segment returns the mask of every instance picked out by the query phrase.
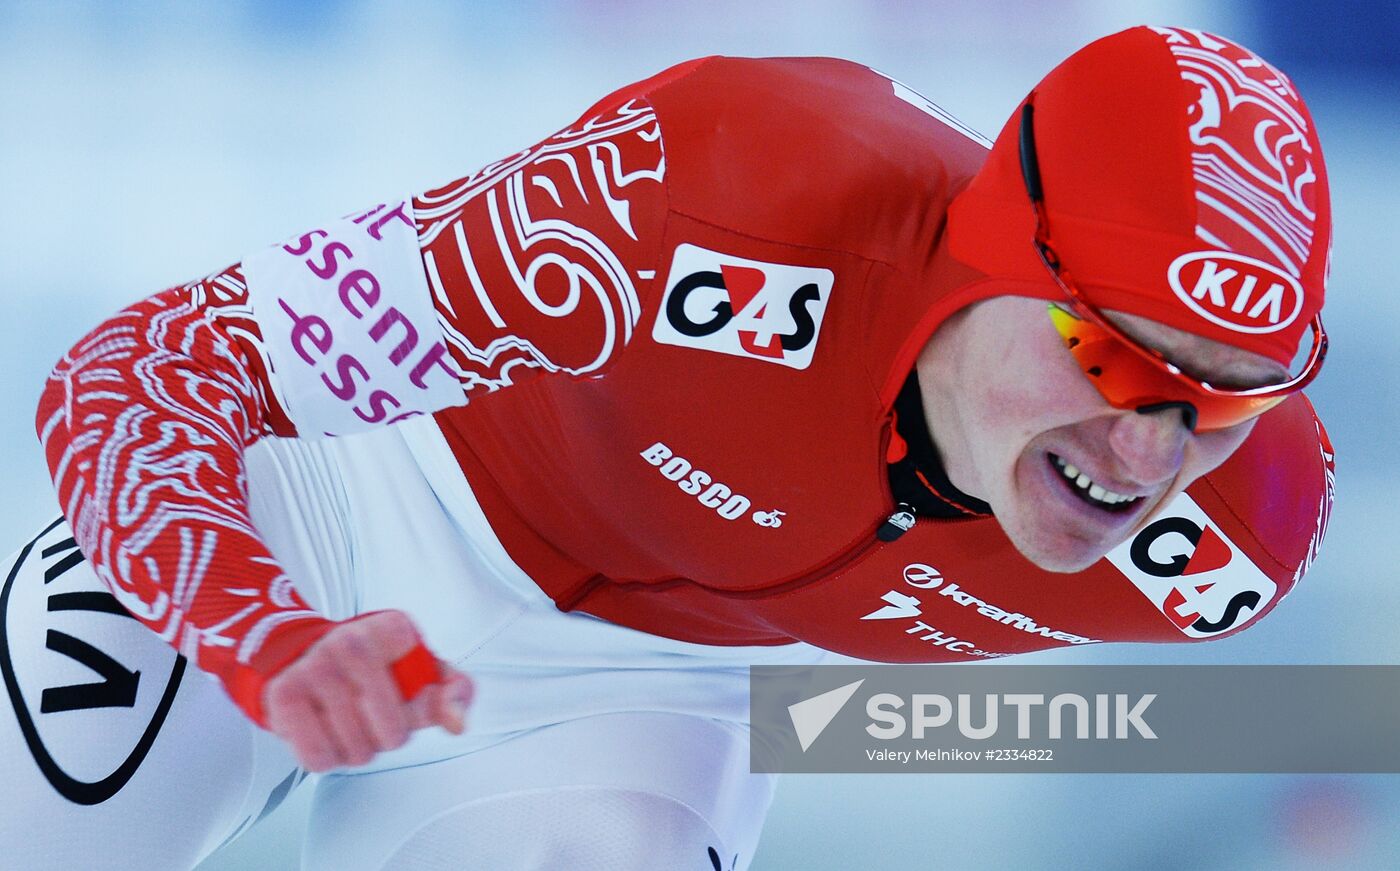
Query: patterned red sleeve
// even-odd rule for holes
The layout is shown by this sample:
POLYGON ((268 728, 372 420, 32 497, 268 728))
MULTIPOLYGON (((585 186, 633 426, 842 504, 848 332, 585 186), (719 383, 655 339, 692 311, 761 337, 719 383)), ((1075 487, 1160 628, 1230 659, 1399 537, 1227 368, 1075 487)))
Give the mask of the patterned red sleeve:
POLYGON ((261 686, 334 625, 310 609, 261 541, 249 518, 244 450, 264 434, 318 436, 356 431, 451 406, 549 372, 588 378, 604 371, 630 339, 640 317, 639 287, 652 280, 665 210, 661 135, 655 116, 642 100, 626 99, 521 153, 412 200, 347 217, 249 257, 236 267, 149 298, 119 313, 77 344, 54 369, 43 394, 37 423, 61 503, 82 551, 125 608, 205 670, 218 676, 239 706, 259 723, 261 686))
POLYGON ((42 395, 37 424, 60 501, 81 549, 124 607, 200 667, 218 676, 241 707, 257 720, 261 684, 333 625, 308 607, 257 536, 249 517, 243 456, 246 447, 265 433, 296 434, 276 400, 266 393, 266 364, 254 350, 259 332, 250 315, 241 273, 234 267, 200 282, 168 290, 125 309, 80 341, 56 366, 42 395))

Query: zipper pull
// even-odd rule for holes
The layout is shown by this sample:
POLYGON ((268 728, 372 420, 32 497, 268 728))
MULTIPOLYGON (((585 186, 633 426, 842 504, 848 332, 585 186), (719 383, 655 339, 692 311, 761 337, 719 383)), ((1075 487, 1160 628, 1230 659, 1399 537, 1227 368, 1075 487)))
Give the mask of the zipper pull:
POLYGON ((883 542, 893 542, 914 526, 916 519, 914 506, 902 502, 897 505, 897 510, 886 519, 876 532, 877 539, 883 542))

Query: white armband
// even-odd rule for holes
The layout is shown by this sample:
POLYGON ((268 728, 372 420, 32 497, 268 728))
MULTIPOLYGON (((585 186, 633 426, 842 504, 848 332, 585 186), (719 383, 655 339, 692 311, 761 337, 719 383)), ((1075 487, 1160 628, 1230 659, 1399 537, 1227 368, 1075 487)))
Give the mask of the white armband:
POLYGON ((271 362, 273 388, 299 432, 306 436, 347 434, 467 402, 455 366, 446 346, 425 275, 409 199, 335 221, 286 243, 257 252, 242 261, 250 302, 271 362))

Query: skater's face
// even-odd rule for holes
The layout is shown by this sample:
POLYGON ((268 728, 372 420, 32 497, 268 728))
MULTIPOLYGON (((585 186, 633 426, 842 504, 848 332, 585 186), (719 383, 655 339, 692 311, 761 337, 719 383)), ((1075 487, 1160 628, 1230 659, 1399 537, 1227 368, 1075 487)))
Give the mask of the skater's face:
MULTIPOLYGON (((953 485, 987 502, 1018 551, 1040 567, 1054 571, 1077 571, 1087 567, 1141 528, 1179 492, 1230 457, 1251 431, 1254 420, 1219 429, 1192 432, 1178 407, 1149 413, 1111 407, 1078 365, 1050 320, 1044 300, 1002 295, 971 305, 941 325, 921 354, 917 369, 929 427, 953 485)), ((1250 387, 1276 383, 1288 377, 1286 369, 1272 360, 1136 316, 1109 311, 1110 319, 1136 340, 1159 351, 1189 373, 1219 386, 1250 387)))

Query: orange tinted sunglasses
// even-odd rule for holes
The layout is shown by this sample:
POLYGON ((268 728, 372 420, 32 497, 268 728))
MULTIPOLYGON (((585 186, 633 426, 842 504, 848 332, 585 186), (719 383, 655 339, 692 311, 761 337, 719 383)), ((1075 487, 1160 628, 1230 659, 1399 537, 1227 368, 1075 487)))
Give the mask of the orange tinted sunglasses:
POLYGON ((1312 344, 1309 356, 1300 373, 1283 382, 1256 388, 1236 389, 1219 388, 1185 373, 1158 351, 1134 340, 1087 301, 1061 262, 1050 241, 1047 213, 1034 145, 1032 104, 1023 106, 1019 141, 1022 173, 1038 219, 1034 242, 1039 256, 1066 298, 1065 303, 1050 305, 1051 320, 1083 372, 1110 405, 1146 414, 1172 408, 1180 409, 1186 426, 1194 432, 1228 428, 1259 416, 1315 379, 1326 354, 1328 342, 1319 314, 1311 321, 1312 344))

